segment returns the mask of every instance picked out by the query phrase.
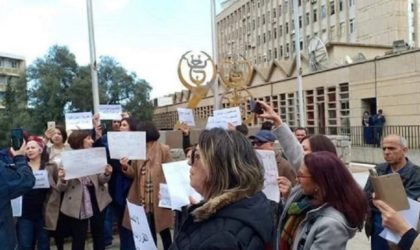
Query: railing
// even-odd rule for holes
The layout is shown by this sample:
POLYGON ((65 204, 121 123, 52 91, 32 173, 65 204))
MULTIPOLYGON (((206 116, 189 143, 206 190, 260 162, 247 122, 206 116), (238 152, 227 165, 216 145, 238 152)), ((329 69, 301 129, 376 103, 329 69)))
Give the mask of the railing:
POLYGON ((340 127, 309 127, 308 130, 310 134, 342 135, 349 136, 353 146, 360 147, 380 147, 381 140, 386 136, 392 134, 396 134, 405 137, 407 140, 409 149, 420 149, 420 125, 389 126, 385 125, 382 129, 379 127, 364 127, 360 126, 340 127))

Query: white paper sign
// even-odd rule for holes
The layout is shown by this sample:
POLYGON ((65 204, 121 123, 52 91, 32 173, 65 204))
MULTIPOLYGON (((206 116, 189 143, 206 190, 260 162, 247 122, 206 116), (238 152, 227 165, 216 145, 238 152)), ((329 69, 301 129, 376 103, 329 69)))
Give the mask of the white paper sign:
MULTIPOLYGON (((410 207, 409 209, 400 211, 398 212, 407 222, 410 225, 415 229, 417 228, 420 212, 420 203, 416 201, 409 198, 408 199, 410 207)), ((401 240, 401 237, 396 233, 386 228, 378 235, 385 239, 396 244, 401 240)))
POLYGON ((108 135, 108 145, 111 159, 120 159, 123 157, 128 157, 129 160, 146 160, 146 132, 130 131, 126 132, 120 131, 122 132, 108 132, 107 137, 108 135))
POLYGON ((74 150, 70 150, 62 152, 62 164, 65 171, 65 180, 88 176, 105 172, 105 168, 107 164, 106 151, 104 147, 97 147, 99 148, 94 148, 74 150))
POLYGON ((10 202, 11 202, 13 217, 18 217, 22 216, 22 196, 20 196, 16 198, 11 200, 10 202))
POLYGON ((195 126, 195 122, 193 113, 192 109, 181 108, 177 108, 179 119, 180 122, 183 122, 187 124, 188 126, 193 127, 195 126))
POLYGON ((87 129, 91 129, 93 128, 92 121, 92 114, 89 112, 79 112, 77 113, 66 113, 65 116, 66 130, 76 130, 87 129))
POLYGON ((241 125, 242 123, 242 121, 240 109, 239 107, 234 107, 232 108, 231 108, 216 110, 213 112, 214 116, 217 120, 221 120, 225 122, 227 125, 227 123, 231 123, 235 126, 241 125))
POLYGON ((191 190, 192 188, 190 184, 190 166, 188 165, 187 160, 183 160, 185 161, 181 161, 166 163, 162 164, 162 167, 168 187, 170 196, 171 204, 173 210, 181 210, 181 207, 190 204, 189 197, 191 194, 191 190))
POLYGON ((158 206, 163 208, 167 208, 171 209, 171 203, 169 191, 167 185, 168 184, 160 183, 159 186, 159 204, 158 206))
POLYGON ((264 187, 262 191, 267 197, 267 198, 276 202, 279 202, 280 198, 280 192, 278 186, 277 180, 278 174, 278 169, 274 151, 268 150, 256 150, 258 156, 264 168, 264 187))
POLYGON ((99 105, 98 110, 100 115, 100 119, 103 120, 121 120, 121 118, 122 108, 120 104, 116 104, 118 105, 99 105))
POLYGON ((215 127, 217 127, 214 121, 214 117, 212 116, 208 116, 208 118, 206 128, 207 129, 209 130, 215 127))
POLYGON ((130 203, 127 199, 127 206, 129 214, 133 237, 136 249, 141 250, 157 250, 154 240, 151 234, 145 212, 143 207, 130 203))
POLYGON ((48 172, 45 170, 40 170, 36 171, 33 171, 33 175, 35 176, 35 184, 33 188, 33 189, 50 188, 50 185, 48 177, 48 172))

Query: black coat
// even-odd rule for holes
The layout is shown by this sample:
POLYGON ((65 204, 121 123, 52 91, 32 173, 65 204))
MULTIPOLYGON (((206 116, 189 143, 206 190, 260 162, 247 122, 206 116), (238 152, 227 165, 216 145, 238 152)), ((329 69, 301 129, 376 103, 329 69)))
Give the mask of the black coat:
MULTIPOLYGON (((220 249, 249 249, 262 250, 272 242, 272 238, 274 234, 273 214, 268 199, 261 191, 251 197, 242 199, 235 202, 229 203, 229 201, 217 201, 221 204, 226 202, 229 204, 217 210, 213 213, 209 210, 210 216, 206 219, 195 223, 194 216, 190 213, 204 204, 196 205, 190 208, 188 216, 182 226, 170 249, 175 250, 220 249)), ((213 208, 215 206, 206 206, 213 208)))

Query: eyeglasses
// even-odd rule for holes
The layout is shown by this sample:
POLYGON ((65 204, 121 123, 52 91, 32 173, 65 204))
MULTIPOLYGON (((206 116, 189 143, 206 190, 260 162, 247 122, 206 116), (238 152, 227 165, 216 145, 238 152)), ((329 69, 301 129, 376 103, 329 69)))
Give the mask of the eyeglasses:
POLYGON ((311 176, 302 174, 303 173, 298 172, 296 176, 297 179, 304 178, 313 178, 311 176))
POLYGON ((256 141, 252 141, 252 145, 255 146, 260 146, 266 143, 267 142, 256 141))

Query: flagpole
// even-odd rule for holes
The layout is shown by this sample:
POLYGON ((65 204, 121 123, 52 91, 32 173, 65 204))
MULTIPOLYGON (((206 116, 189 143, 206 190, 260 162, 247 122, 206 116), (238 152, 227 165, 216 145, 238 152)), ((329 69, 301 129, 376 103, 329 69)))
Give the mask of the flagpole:
POLYGON ((90 64, 92 83, 92 89, 93 101, 94 113, 98 113, 99 103, 98 79, 97 72, 96 52, 95 49, 94 29, 93 22, 92 2, 91 0, 87 0, 87 5, 88 27, 89 37, 90 59, 90 64))
MULTIPOLYGON (((218 59, 217 52, 218 54, 217 41, 216 18, 216 7, 215 9, 216 0, 210 0, 211 2, 211 19, 212 45, 212 54, 213 60, 216 65, 216 69, 218 68, 218 59)), ((216 74, 216 75, 213 86, 214 103, 213 110, 218 110, 219 108, 219 93, 218 74, 216 70, 216 74)))

